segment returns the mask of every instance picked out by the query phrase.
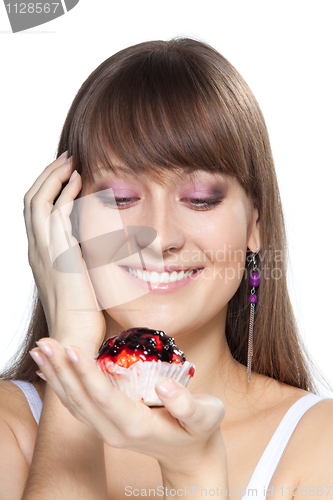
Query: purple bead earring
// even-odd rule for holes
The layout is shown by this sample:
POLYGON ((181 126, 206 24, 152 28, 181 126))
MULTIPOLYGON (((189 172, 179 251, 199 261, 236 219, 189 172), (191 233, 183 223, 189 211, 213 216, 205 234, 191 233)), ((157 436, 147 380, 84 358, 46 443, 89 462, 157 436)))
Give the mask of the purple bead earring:
POLYGON ((249 278, 249 282, 252 287, 249 298, 250 306, 250 318, 249 327, 248 350, 247 363, 248 383, 251 379, 251 370, 253 351, 253 331, 254 323, 255 305, 258 299, 256 293, 256 289, 260 284, 260 275, 257 267, 255 258, 257 254, 253 253, 251 257, 253 265, 249 278))

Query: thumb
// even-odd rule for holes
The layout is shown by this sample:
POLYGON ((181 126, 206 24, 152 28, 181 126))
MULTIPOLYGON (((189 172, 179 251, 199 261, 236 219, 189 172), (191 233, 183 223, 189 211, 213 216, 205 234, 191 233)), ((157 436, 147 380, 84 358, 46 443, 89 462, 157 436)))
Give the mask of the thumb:
POLYGON ((184 429, 193 435, 205 432, 209 433, 218 428, 224 417, 225 411, 223 403, 216 397, 205 394, 199 394, 193 395, 183 386, 174 380, 169 378, 164 378, 156 385, 155 389, 162 402, 171 415, 178 420, 184 429))

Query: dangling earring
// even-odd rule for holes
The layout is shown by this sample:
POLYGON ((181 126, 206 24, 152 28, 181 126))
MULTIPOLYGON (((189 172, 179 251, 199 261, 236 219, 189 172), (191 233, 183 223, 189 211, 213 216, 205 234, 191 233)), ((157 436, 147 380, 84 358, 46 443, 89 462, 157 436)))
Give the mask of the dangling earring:
POLYGON ((260 274, 259 274, 255 258, 257 254, 253 253, 251 257, 253 265, 249 278, 249 282, 252 287, 249 298, 250 306, 250 316, 249 329, 248 348, 247 367, 248 379, 249 383, 251 379, 251 370, 253 351, 253 331, 254 323, 255 305, 258 298, 256 294, 256 289, 260 284, 260 274))

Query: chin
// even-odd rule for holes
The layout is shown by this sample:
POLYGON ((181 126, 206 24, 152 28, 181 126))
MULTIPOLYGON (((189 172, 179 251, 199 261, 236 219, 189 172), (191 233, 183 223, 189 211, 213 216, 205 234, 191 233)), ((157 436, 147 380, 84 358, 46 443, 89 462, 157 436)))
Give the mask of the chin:
POLYGON ((131 304, 127 304, 123 307, 116 307, 106 310, 107 314, 120 325, 122 331, 136 327, 145 327, 156 330, 163 330, 169 337, 178 336, 185 333, 190 327, 188 320, 189 318, 184 316, 184 311, 176 312, 170 314, 170 310, 164 312, 157 308, 153 308, 135 309, 134 305, 130 308, 131 304))

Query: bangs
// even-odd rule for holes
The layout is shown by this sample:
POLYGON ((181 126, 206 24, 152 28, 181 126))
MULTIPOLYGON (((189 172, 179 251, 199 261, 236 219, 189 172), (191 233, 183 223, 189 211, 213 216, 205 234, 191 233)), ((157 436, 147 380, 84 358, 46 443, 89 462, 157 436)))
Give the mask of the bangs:
POLYGON ((86 94, 80 100, 74 113, 70 135, 74 160, 83 178, 92 181, 95 172, 111 170, 116 173, 120 164, 135 175, 145 175, 163 183, 163 177, 171 170, 175 172, 202 170, 235 176, 248 191, 249 171, 244 137, 240 137, 240 131, 234 115, 238 113, 234 95, 232 99, 226 93, 221 92, 221 86, 227 87, 221 80, 221 72, 206 55, 212 56, 212 47, 201 57, 197 47, 193 50, 190 44, 204 46, 193 40, 174 40, 167 42, 147 42, 120 52, 106 61, 90 76, 81 89, 86 94))

